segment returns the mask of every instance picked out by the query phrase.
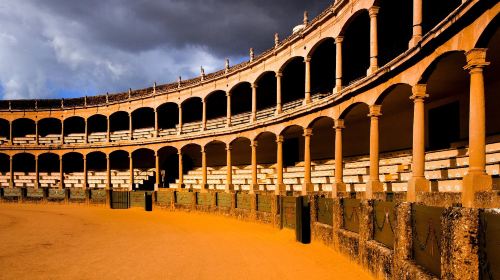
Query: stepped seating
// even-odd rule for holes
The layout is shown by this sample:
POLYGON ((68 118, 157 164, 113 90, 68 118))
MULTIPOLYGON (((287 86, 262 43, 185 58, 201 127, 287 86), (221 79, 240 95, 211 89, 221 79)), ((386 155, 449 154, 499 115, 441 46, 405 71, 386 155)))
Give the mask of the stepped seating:
POLYGON ((85 142, 85 133, 72 133, 74 134, 69 134, 64 137, 64 143, 67 144, 84 144, 85 142))
POLYGON ((206 121, 206 130, 209 130, 222 128, 226 127, 226 122, 227 118, 225 117, 221 117, 212 119, 206 121))
POLYGON ((141 129, 137 129, 133 130, 133 139, 137 140, 138 139, 147 139, 155 137, 155 133, 154 128, 143 128, 141 129))
POLYGON ((61 144, 61 135, 59 134, 51 134, 49 135, 43 136, 39 136, 39 144, 42 145, 50 145, 61 144))
POLYGON ((130 131, 128 130, 122 130, 124 131, 119 131, 111 132, 110 135, 110 141, 113 142, 121 141, 126 140, 130 140, 130 131))
POLYGON ((177 129, 175 128, 171 128, 167 129, 159 129, 158 135, 159 137, 163 137, 172 135, 176 135, 177 133, 177 129))
POLYGON ((302 105, 303 103, 303 99, 300 99, 293 101, 283 104, 282 109, 282 111, 285 111, 292 110, 302 105))
POLYGON ((332 94, 328 92, 324 92, 322 93, 317 93, 311 96, 311 99, 313 102, 324 98, 332 94))
POLYGON ((36 143, 36 135, 32 134, 31 134, 20 137, 14 137, 13 140, 13 145, 35 145, 36 143))
MULTIPOLYGON (((187 123, 183 124, 182 129, 182 133, 188 133, 197 132, 201 131, 202 127, 202 123, 200 122, 190 122, 192 123, 187 123)), ((179 127, 177 124, 176 127, 177 131, 179 128, 179 127)))
POLYGON ((245 124, 250 123, 251 117, 251 112, 245 112, 231 117, 231 124, 232 126, 236 126, 245 124))
POLYGON ((261 110, 257 111, 256 114, 256 120, 260 120, 269 118, 273 116, 274 116, 276 109, 275 107, 271 107, 261 110))
POLYGON ((95 133, 90 133, 88 136, 88 143, 97 143, 106 142, 107 140, 107 132, 93 132, 95 133))
POLYGON ((0 137, 0 145, 1 145, 9 143, 9 141, 7 137, 0 137))

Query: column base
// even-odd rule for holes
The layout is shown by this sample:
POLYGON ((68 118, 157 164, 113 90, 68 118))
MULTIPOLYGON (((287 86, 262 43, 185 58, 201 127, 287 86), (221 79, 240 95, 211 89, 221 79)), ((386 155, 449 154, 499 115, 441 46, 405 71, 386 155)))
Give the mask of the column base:
POLYGON ((417 46, 422 39, 422 36, 420 35, 414 35, 410 41, 409 43, 409 47, 410 49, 417 46))
POLYGON ((309 193, 314 192, 314 184, 310 183, 306 183, 302 185, 302 187, 301 194, 303 195, 307 195, 309 193))
POLYGON ((286 185, 284 184, 277 184, 275 187, 275 194, 278 195, 286 193, 286 185))
POLYGON ((332 93, 334 95, 338 95, 341 91, 343 87, 341 85, 337 85, 333 88, 332 93))
POLYGON ((374 73, 378 70, 378 66, 370 66, 367 70, 367 75, 370 75, 374 73))
POLYGON ((282 108, 280 107, 278 107, 275 112, 275 115, 278 115, 282 113, 282 108))
POLYGON ((178 189, 184 189, 185 188, 185 184, 181 183, 183 184, 176 184, 178 185, 178 189))
POLYGON ((493 190, 493 181, 491 176, 485 173, 469 173, 463 177, 462 184, 462 207, 468 207, 473 208, 475 200, 475 192, 485 192, 493 190))
POLYGON ((160 184, 156 184, 155 182, 154 187, 154 191, 158 191, 159 187, 160 184))
POLYGON ((312 102, 310 95, 309 97, 306 97, 303 102, 303 105, 306 105, 312 102))
POLYGON ((410 202, 417 202, 416 195, 419 192, 430 192, 431 190, 430 181, 428 180, 424 177, 411 177, 409 181, 408 180, 407 195, 407 201, 410 202))
POLYGON ((346 192, 346 184, 342 182, 337 182, 332 185, 332 197, 337 197, 337 193, 342 192, 346 192))
POLYGON ((257 120, 256 115, 256 113, 252 113, 251 118, 251 122, 255 122, 257 120))
POLYGON ((208 192, 209 186, 208 184, 204 184, 200 185, 200 191, 201 193, 205 193, 208 192))
POLYGON ((378 181, 369 181, 366 186, 365 197, 367 199, 373 199, 373 194, 377 192, 383 192, 383 186, 382 182, 378 181))
POLYGON ((253 193, 256 191, 260 191, 260 187, 259 184, 251 184, 250 187, 250 192, 253 193))
POLYGON ((227 184, 225 188, 225 192, 229 192, 234 191, 234 184, 227 184))

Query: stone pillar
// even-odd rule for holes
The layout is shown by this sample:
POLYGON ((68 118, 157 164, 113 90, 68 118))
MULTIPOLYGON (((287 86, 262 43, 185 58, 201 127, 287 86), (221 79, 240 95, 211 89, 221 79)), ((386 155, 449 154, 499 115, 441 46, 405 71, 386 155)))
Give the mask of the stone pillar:
POLYGON ((231 92, 227 92, 226 94, 227 100, 227 104, 226 127, 230 127, 231 125, 231 92))
POLYGON ((38 155, 35 155, 35 177, 34 188, 37 189, 38 189, 39 185, 39 160, 38 155))
POLYGON ((422 1, 424 0, 413 0, 413 33, 412 38, 410 41, 409 46, 410 48, 414 47, 421 41, 422 37, 422 1))
POLYGON ((87 189, 88 187, 88 177, 87 160, 87 156, 85 153, 83 156, 83 189, 87 189))
POLYGON ((373 194, 376 192, 383 192, 383 185, 380 181, 379 174, 379 118, 381 115, 381 105, 371 105, 370 108, 370 112, 368 116, 370 117, 370 177, 366 187, 365 199, 373 199, 373 194))
POLYGON ((254 139, 251 143, 251 154, 252 174, 252 182, 250 188, 250 193, 254 193, 254 192, 259 190, 259 187, 257 173, 257 150, 258 142, 254 139))
POLYGON ((311 59, 310 57, 306 57, 304 60, 305 64, 305 96, 303 104, 309 104, 311 101, 311 59))
POLYGON ((226 149, 226 162, 227 168, 226 187, 226 192, 230 192, 230 191, 234 190, 234 186, 232 182, 232 164, 231 149, 232 149, 230 144, 227 144, 226 149))
POLYGON ((161 171, 160 160, 160 156, 158 152, 156 150, 155 155, 155 169, 156 171, 154 191, 158 191, 159 187, 161 184, 161 171))
POLYGON ((39 126, 38 121, 35 121, 35 144, 38 145, 39 145, 39 126))
POLYGON ((13 188, 15 184, 14 183, 14 175, 13 162, 14 158, 11 154, 10 159, 10 167, 9 171, 10 169, 9 178, 10 178, 9 183, 9 188, 13 188))
POLYGON ((345 184, 343 180, 343 156, 342 151, 343 153, 342 146, 342 130, 344 127, 344 120, 340 119, 337 119, 334 126, 335 130, 335 182, 332 188, 332 197, 337 197, 338 192, 345 192, 346 188, 345 184))
POLYGON ((425 177, 425 120, 424 99, 429 96, 426 93, 426 85, 422 84, 417 84, 412 89, 413 94, 411 98, 414 102, 413 136, 412 175, 408 183, 407 197, 407 201, 412 202, 416 202, 416 192, 426 192, 430 191, 430 183, 425 177))
POLYGON ((134 182, 134 170, 133 159, 133 155, 131 152, 129 155, 129 162, 130 180, 129 191, 131 191, 133 190, 134 182))
POLYGON ((304 182, 302 188, 302 192, 301 190, 302 195, 307 195, 308 192, 312 192, 314 191, 314 187, 311 180, 311 166, 310 145, 312 133, 312 128, 306 128, 305 127, 303 137, 304 135, 304 182))
POLYGON ((277 85, 276 90, 277 88, 276 94, 277 94, 276 98, 277 102, 276 106, 276 110, 275 114, 277 115, 282 113, 282 106, 281 89, 281 85, 282 73, 280 72, 279 71, 276 75, 276 79, 277 85))
POLYGON ((106 155, 107 164, 106 177, 106 190, 110 190, 112 188, 111 177, 111 166, 110 155, 106 155))
POLYGON ((378 70, 378 37, 377 16, 379 11, 379 7, 374 6, 369 9, 370 25, 370 66, 368 70, 367 71, 368 76, 378 70))
POLYGON ((110 133, 111 135, 110 128, 110 119, 108 115, 107 120, 107 142, 109 143, 111 139, 110 138, 110 133))
POLYGON ((9 124, 9 141, 10 145, 13 145, 13 121, 10 121, 9 124))
POLYGON ((277 146, 277 162, 276 167, 277 179, 277 183, 275 187, 275 193, 278 195, 286 191, 286 186, 284 185, 283 178, 283 147, 284 137, 281 135, 279 135, 276 140, 277 146))
POLYGON ((336 50, 336 82, 335 87, 333 90, 334 93, 339 93, 342 89, 342 46, 343 38, 342 36, 338 36, 335 40, 336 50))
POLYGON ((204 147, 201 148, 202 164, 202 182, 200 188, 202 192, 206 192, 208 188, 207 181, 207 165, 206 152, 206 148, 204 147))
POLYGON ((60 144, 63 145, 64 143, 64 119, 61 123, 61 135, 60 144))
POLYGON ((64 174, 63 161, 63 157, 61 156, 59 157, 60 169, 60 176, 59 189, 63 189, 64 187, 64 174))
POLYGON ((129 132, 130 134, 129 139, 132 140, 133 140, 133 120, 132 115, 131 113, 127 114, 129 115, 129 132))
POLYGON ((159 135, 159 124, 158 111, 156 107, 154 110, 155 117, 154 124, 154 137, 158 137, 159 135))
POLYGON ((179 113, 178 117, 179 121, 178 128, 178 135, 181 135, 182 133, 183 120, 182 119, 182 106, 180 103, 178 106, 178 115, 179 113))
POLYGON ((256 121, 257 107, 257 88, 258 88, 257 84, 252 84, 252 107, 251 122, 255 122, 256 121))
POLYGON ((466 207, 474 207, 475 193, 479 192, 491 191, 493 188, 492 177, 486 173, 485 169, 486 163, 486 143, 485 139, 486 135, 485 104, 485 92, 484 85, 483 68, 490 64, 486 60, 486 49, 472 49, 466 53, 467 65, 463 68, 470 72, 470 97, 469 130, 469 166, 467 175, 464 176, 462 187, 462 204, 466 207))
POLYGON ((202 102, 202 130, 205 131, 206 129, 206 121, 207 123, 206 114, 206 101, 203 97, 202 102))
POLYGON ((178 152, 178 162, 179 170, 178 187, 179 189, 184 188, 183 175, 183 167, 182 152, 180 149, 178 152))
POLYGON ((85 130, 84 143, 87 144, 88 144, 88 124, 87 119, 84 119, 85 130))

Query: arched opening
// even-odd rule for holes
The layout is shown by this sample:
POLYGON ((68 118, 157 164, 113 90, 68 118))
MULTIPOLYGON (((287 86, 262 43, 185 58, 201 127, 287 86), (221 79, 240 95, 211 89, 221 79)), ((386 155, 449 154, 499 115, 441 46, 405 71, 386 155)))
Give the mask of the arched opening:
POLYGON ((201 184, 201 172, 196 172, 202 165, 201 146, 196 144, 189 144, 181 148, 182 158, 182 168, 184 176, 183 176, 186 187, 192 187, 193 185, 197 185, 201 184))
POLYGON ((179 168, 178 153, 177 149, 173 147, 168 146, 162 148, 157 152, 160 158, 161 182, 161 188, 168 188, 171 184, 175 184, 179 177, 179 168))
POLYGON ((119 111, 114 113, 109 116, 110 122, 110 141, 112 142, 124 140, 129 140, 130 138, 130 126, 129 115, 127 112, 123 111, 119 111))
POLYGON ((310 148, 311 158, 312 161, 321 161, 330 160, 334 158, 335 145, 335 132, 333 127, 334 123, 333 119, 329 117, 320 117, 312 122, 310 126, 312 128, 312 132, 310 148))
POLYGON ((77 188, 83 187, 84 182, 83 177, 84 164, 83 155, 79 153, 73 152, 69 152, 71 153, 64 154, 62 158, 63 166, 64 177, 64 182, 65 188, 74 188, 79 187, 77 188))
POLYGON ((22 119, 17 119, 13 121, 12 130, 13 128, 13 144, 17 145, 36 144, 36 137, 35 135, 36 131, 36 126, 35 121, 25 118, 20 118, 22 119))
POLYGON ((8 141, 10 136, 10 125, 9 121, 0 118, 0 144, 2 144, 8 141))
POLYGON ((256 94, 257 104, 257 120, 263 119, 271 116, 274 114, 276 106, 277 85, 276 76, 276 72, 269 71, 264 73, 256 80, 257 90, 256 94))
POLYGON ((282 74, 281 85, 282 92, 281 99, 282 97, 283 110, 294 108, 301 105, 302 100, 305 98, 305 65, 303 57, 294 57, 286 63, 282 70, 282 74))
POLYGON ((303 134, 304 132, 303 128, 297 125, 293 125, 286 128, 281 134, 284 138, 283 147, 283 161, 284 167, 295 166, 299 162, 304 160, 304 138, 303 134))
POLYGON ((117 189, 130 189, 130 164, 129 153, 125 151, 121 150, 117 150, 112 152, 109 156, 110 160, 111 178, 111 182, 112 188, 117 189))
POLYGON ((153 150, 143 148, 137 150, 132 153, 133 166, 134 170, 134 190, 153 191, 156 180, 155 171, 155 154, 153 150))
POLYGON ((226 92, 219 90, 209 94, 206 98, 206 109, 207 129, 215 129, 219 128, 224 127, 226 121, 227 105, 227 101, 226 92))
MULTIPOLYGON (((236 175, 232 177, 232 182, 236 189, 243 190, 248 190, 252 181, 252 173, 248 171, 250 171, 252 167, 251 164, 251 142, 248 138, 240 137, 235 139, 230 143, 231 151, 231 163, 233 174, 236 175)), ((263 176, 259 174, 259 168, 257 174, 258 178, 263 176)))
POLYGON ((36 165, 35 156, 31 154, 27 153, 20 153, 13 156, 14 185, 16 187, 34 187, 35 179, 35 175, 36 165))
POLYGON ((179 122, 179 115, 178 111, 179 109, 177 104, 172 102, 168 102, 161 105, 157 108, 158 120, 159 136, 175 135, 177 131, 176 128, 179 122))
POLYGON ((344 37, 342 45, 342 72, 343 84, 348 85, 366 76, 367 70, 370 64, 370 19, 367 10, 363 10, 352 16, 354 17, 350 20, 340 36, 344 37))
POLYGON ((422 26, 423 34, 425 34, 431 30, 448 16, 452 12, 461 5, 462 1, 460 0, 448 0, 444 1, 426 0, 422 0, 422 26))
POLYGON ((39 144, 60 144, 61 138, 62 123, 59 119, 53 118, 47 118, 41 119, 38 123, 39 144))
POLYGON ((311 59, 311 95, 315 98, 321 98, 326 96, 331 93, 335 85, 336 50, 335 41, 333 38, 326 38, 313 48, 311 59))
POLYGON ((214 168, 218 168, 225 167, 226 165, 226 144, 223 142, 217 141, 213 141, 205 145, 205 149, 207 161, 207 167, 214 168))
POLYGON ((83 143, 85 142, 85 120, 81 117, 75 116, 66 119, 63 121, 64 125, 64 143, 66 144, 83 143))
POLYGON ((232 117, 231 122, 232 125, 236 125, 250 122, 250 113, 252 109, 252 91, 251 84, 247 82, 242 82, 232 88, 230 92, 231 94, 231 113, 232 117))
POLYGON ((427 85, 427 93, 429 97, 426 101, 426 147, 430 150, 446 149, 455 146, 461 146, 466 145, 468 137, 469 97, 469 74, 462 69, 466 64, 465 56, 463 52, 448 52, 437 59, 426 70, 421 79, 420 83, 427 85))
POLYGON ((60 183, 60 159, 59 155, 51 153, 46 153, 39 155, 38 159, 39 175, 39 187, 52 188, 59 187, 60 183))
POLYGON ((10 159, 9 155, 1 153, 0 154, 0 187, 4 188, 9 187, 10 175, 9 177, 10 169, 10 159))
POLYGON ((91 143, 102 142, 106 142, 107 140, 107 129, 108 122, 106 116, 98 114, 97 115, 93 115, 88 118, 87 122, 88 142, 91 143))
POLYGON ((131 113, 132 123, 133 135, 133 139, 145 139, 154 137, 155 117, 155 113, 153 108, 146 107, 140 108, 136 110, 131 113))
POLYGON ((107 183, 106 178, 107 162, 106 155, 102 152, 92 152, 86 155, 86 160, 87 164, 88 182, 89 188, 105 188, 107 183))
POLYGON ((342 135, 343 139, 342 141, 343 145, 343 157, 363 156, 369 154, 370 132, 370 118, 368 117, 369 111, 368 105, 364 103, 355 103, 348 108, 342 113, 341 117, 344 121, 345 128, 342 135))
POLYGON ((408 49, 408 43, 411 39, 412 35, 413 17, 412 9, 413 1, 389 0, 380 1, 380 10, 377 18, 378 20, 378 62, 381 67, 404 52, 408 49))
POLYGON ((276 173, 274 167, 277 161, 277 151, 276 134, 269 132, 264 132, 260 134, 254 139, 257 141, 257 163, 262 171, 258 173, 259 179, 259 185, 261 185, 267 190, 274 190, 276 183, 276 173), (264 170, 268 171, 265 174, 264 170))
POLYGON ((201 129, 202 113, 203 108, 202 99, 198 97, 191 97, 183 102, 181 106, 182 106, 182 119, 183 125, 182 132, 191 132, 198 131, 201 129))

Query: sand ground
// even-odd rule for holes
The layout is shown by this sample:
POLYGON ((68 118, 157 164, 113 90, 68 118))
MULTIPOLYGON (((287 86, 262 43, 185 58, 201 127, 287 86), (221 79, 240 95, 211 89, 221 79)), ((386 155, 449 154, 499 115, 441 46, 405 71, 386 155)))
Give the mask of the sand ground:
POLYGON ((303 245, 296 242, 291 231, 280 231, 269 226, 206 214, 160 211, 146 212, 140 209, 114 210, 96 207, 57 205, 0 204, 0 279, 218 279, 371 279, 370 275, 343 256, 320 244, 303 245))

